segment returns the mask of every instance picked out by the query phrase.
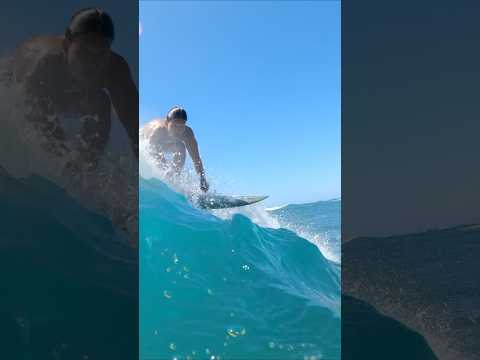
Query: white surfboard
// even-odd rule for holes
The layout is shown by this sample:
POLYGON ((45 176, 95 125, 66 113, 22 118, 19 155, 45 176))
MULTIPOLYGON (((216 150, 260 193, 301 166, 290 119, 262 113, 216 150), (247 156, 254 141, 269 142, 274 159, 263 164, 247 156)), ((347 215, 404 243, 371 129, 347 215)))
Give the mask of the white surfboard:
POLYGON ((214 194, 203 194, 198 197, 197 201, 197 205, 201 208, 208 209, 221 209, 237 207, 245 206, 253 204, 265 200, 269 196, 233 196, 214 194))

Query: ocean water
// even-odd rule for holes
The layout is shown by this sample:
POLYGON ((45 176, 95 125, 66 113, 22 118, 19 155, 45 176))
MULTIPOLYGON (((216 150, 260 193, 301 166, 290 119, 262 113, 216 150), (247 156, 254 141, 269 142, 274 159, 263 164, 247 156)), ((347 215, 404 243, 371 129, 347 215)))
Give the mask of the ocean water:
MULTIPOLYGON (((195 208, 184 195, 173 190, 163 182, 155 178, 140 178, 139 234, 140 246, 140 356, 142 360, 157 359, 340 359, 340 263, 327 258, 313 238, 308 239, 289 229, 282 227, 285 215, 264 212, 262 216, 250 216, 263 212, 259 210, 222 213, 213 213, 195 208), (276 228, 266 226, 267 218, 276 228)), ((334 225, 320 236, 336 236, 334 225)), ((329 245, 337 243, 332 240, 329 245)))
POLYGON ((0 327, 3 337, 0 359, 133 359, 138 353, 138 276, 136 255, 126 243, 123 232, 115 229, 110 219, 86 208, 69 193, 50 180, 36 175, 20 178, 14 177, 0 166, 0 246, 2 295, 0 299, 0 327))

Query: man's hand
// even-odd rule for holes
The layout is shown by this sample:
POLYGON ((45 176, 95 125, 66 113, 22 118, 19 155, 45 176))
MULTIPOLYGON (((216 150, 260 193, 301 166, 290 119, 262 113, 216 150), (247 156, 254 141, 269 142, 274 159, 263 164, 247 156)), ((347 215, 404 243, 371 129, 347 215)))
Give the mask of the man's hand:
POLYGON ((208 192, 209 188, 209 185, 204 175, 203 174, 200 178, 200 189, 205 192, 208 192))

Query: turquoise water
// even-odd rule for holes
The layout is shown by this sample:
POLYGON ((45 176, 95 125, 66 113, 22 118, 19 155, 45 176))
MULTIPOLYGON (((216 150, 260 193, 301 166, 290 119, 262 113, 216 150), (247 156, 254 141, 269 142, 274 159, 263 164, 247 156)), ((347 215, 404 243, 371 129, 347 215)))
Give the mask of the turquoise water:
POLYGON ((221 219, 191 206, 184 196, 174 192, 158 179, 140 179, 140 359, 340 359, 340 265, 323 256, 318 247, 289 230, 265 228, 255 224, 246 216, 236 214, 230 219, 221 219))
POLYGON ((0 329, 3 338, 0 359, 134 359, 138 352, 138 277, 136 257, 122 236, 118 233, 107 218, 85 208, 62 189, 47 179, 37 176, 18 179, 11 176, 0 167, 0 271, 2 275, 2 295, 0 299, 0 329))
MULTIPOLYGON (((258 226, 241 214, 227 221, 191 206, 183 196, 172 191, 159 180, 142 180, 140 184, 140 345, 141 359, 284 359, 340 359, 340 266, 326 259, 315 245, 286 229, 271 229, 258 226)), ((116 354, 116 358, 131 358, 128 354, 136 351, 135 341, 106 343, 99 347, 98 341, 106 332, 120 339, 138 339, 136 311, 137 278, 135 258, 123 242, 112 241, 116 236, 112 224, 105 218, 86 210, 55 185, 39 177, 17 180, 0 173, 3 228, 2 239, 10 257, 3 264, 5 272, 38 284, 37 288, 25 293, 24 281, 9 283, 9 296, 2 299, 3 309, 21 308, 21 320, 28 323, 33 335, 20 333, 25 338, 32 338, 24 348, 35 353, 45 341, 53 341, 51 346, 56 349, 68 343, 68 349, 83 354, 116 354), (58 273, 53 285, 46 285, 42 277, 49 278, 58 273), (47 287, 52 290, 42 298, 37 292, 47 287), (74 323, 76 331, 66 332, 74 323), (61 300, 53 303, 48 295, 61 300), (20 226, 27 221, 31 226, 20 226)), ((17 352, 20 345, 11 345, 17 352)))

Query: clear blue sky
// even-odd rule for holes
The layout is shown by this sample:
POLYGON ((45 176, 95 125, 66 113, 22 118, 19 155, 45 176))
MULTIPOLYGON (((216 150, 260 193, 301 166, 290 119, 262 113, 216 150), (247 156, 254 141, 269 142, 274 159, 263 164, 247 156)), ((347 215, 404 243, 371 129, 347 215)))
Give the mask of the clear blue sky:
POLYGON ((208 176, 214 179, 218 191, 239 194, 269 194, 268 205, 323 200, 340 196, 341 179, 340 174, 340 2, 334 1, 208 2, 166 1, 140 1, 140 19, 142 31, 140 38, 140 121, 142 125, 154 117, 163 117, 170 107, 177 104, 184 106, 189 114, 189 124, 195 132, 208 176))

